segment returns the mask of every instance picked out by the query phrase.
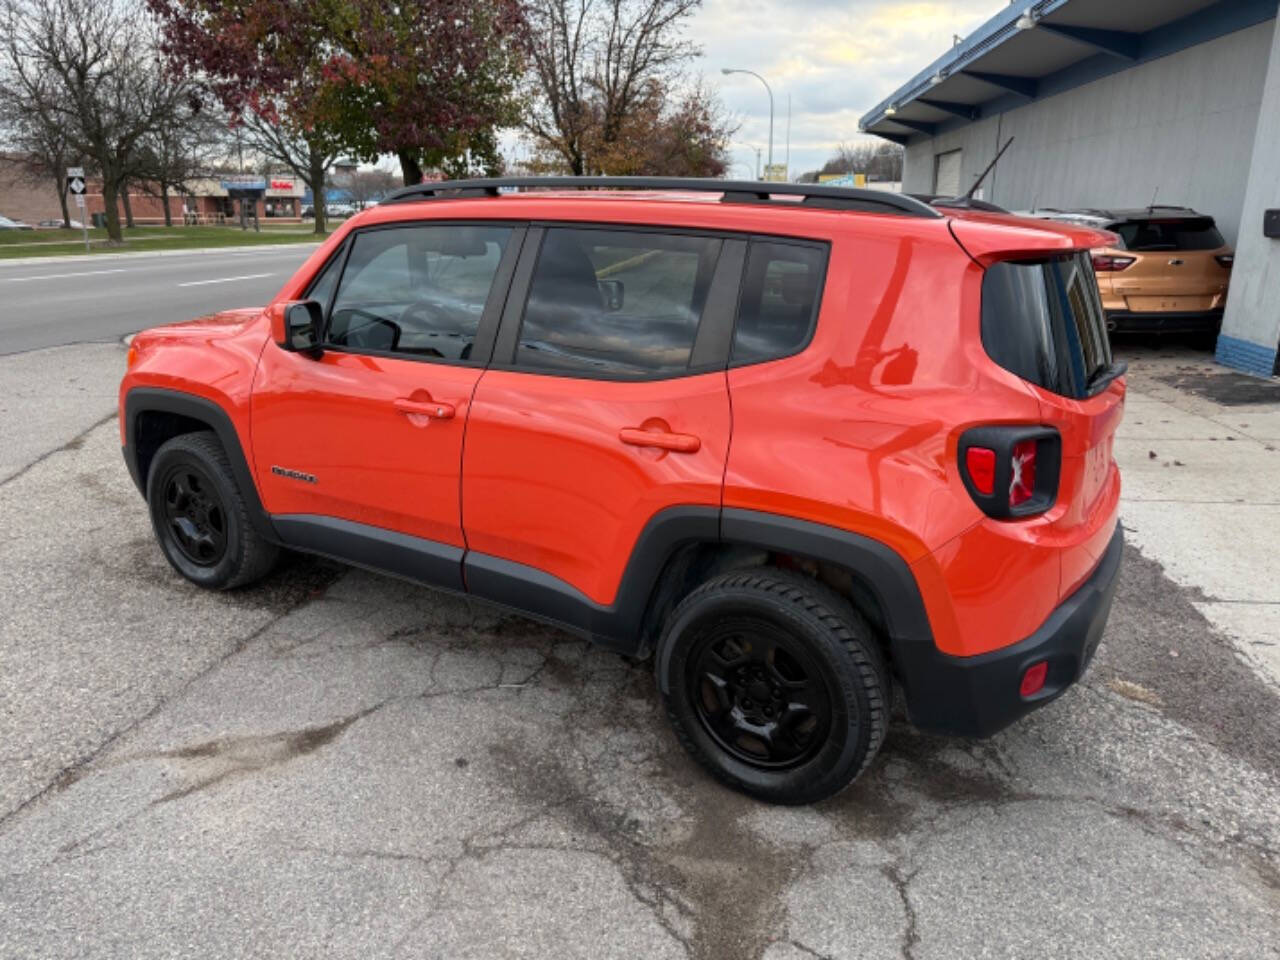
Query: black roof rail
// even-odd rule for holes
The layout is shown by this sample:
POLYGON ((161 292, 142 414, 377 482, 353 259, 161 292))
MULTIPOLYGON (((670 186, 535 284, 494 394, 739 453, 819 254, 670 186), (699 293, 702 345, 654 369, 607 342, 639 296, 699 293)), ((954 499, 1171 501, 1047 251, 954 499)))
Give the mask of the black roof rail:
POLYGON ((542 189, 597 189, 671 191, 718 193, 725 203, 771 203, 774 197, 800 197, 798 205, 827 209, 888 213, 929 218, 941 217, 941 213, 907 195, 857 188, 773 182, 723 180, 707 178, 629 177, 554 177, 520 177, 426 182, 396 191, 383 200, 382 204, 438 199, 499 196, 503 191, 542 189))

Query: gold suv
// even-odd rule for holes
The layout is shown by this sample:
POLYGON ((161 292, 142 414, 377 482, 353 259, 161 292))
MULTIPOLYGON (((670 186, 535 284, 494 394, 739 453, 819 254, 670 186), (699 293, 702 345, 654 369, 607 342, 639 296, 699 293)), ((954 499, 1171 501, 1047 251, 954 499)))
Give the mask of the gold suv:
POLYGON ((1186 207, 1154 206, 1140 209, 1059 211, 1039 210, 1034 216, 1102 228, 1115 233, 1121 240, 1116 246, 1092 251, 1092 259, 1110 332, 1200 333, 1215 337, 1220 328, 1234 254, 1216 227, 1213 218, 1186 207))

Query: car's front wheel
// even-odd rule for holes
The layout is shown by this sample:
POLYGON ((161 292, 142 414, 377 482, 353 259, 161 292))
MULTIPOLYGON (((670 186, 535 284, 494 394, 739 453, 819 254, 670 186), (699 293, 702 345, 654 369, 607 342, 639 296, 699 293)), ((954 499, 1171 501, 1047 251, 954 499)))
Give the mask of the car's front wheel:
POLYGON ((722 574, 706 582, 686 597, 670 616, 657 650, 656 669, 667 712, 685 749, 706 769, 727 784, 769 802, 797 805, 830 797, 853 782, 878 752, 887 731, 891 689, 883 656, 866 620, 833 590, 802 575, 769 567, 722 574))
POLYGON ((239 490, 224 449, 213 432, 183 434, 166 441, 154 455, 148 474, 147 495, 154 532, 166 557, 175 570, 192 582, 209 589, 228 589, 251 583, 268 574, 278 557, 278 547, 260 536, 252 526, 247 506, 239 490))

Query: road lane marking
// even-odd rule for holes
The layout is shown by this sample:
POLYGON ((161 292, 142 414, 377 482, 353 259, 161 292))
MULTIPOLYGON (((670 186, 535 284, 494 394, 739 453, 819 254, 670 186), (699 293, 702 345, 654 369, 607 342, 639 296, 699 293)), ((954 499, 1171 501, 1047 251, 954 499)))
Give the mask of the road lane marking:
POLYGON ((262 274, 246 275, 232 277, 193 281, 185 282, 177 284, 178 287, 187 287, 255 279, 264 278, 273 276, 273 273, 260 273, 262 274))
POLYGON ((111 269, 71 273, 10 278, 6 277, 0 277, 0 281, 7 282, 20 282, 58 279, 121 273, 130 271, 125 268, 111 269))

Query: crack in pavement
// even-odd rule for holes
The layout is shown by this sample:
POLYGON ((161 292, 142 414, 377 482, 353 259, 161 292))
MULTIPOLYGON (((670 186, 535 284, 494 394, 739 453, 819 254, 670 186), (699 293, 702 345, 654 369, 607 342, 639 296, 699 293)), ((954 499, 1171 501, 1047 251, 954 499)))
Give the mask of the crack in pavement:
POLYGON ((890 881, 902 903, 906 922, 901 944, 901 956, 907 960, 915 960, 914 950, 920 941, 917 925, 917 915, 909 894, 909 884, 919 872, 919 868, 904 876, 898 862, 881 866, 881 873, 890 881))
POLYGON ((23 476, 35 467, 56 454, 79 449, 91 433, 117 417, 117 412, 114 408, 111 412, 102 417, 61 445, 47 451, 9 475, 0 480, 0 488, 23 476))
POLYGON ((39 790, 0 817, 0 830, 4 829, 15 818, 50 794, 61 791, 74 784, 88 769, 92 763, 117 742, 157 715, 171 702, 182 697, 191 688, 243 651, 255 640, 260 637, 295 610, 310 600, 305 588, 303 593, 259 627, 236 641, 223 654, 183 681, 171 692, 158 698, 155 704, 145 712, 111 733, 67 764, 39 790))

